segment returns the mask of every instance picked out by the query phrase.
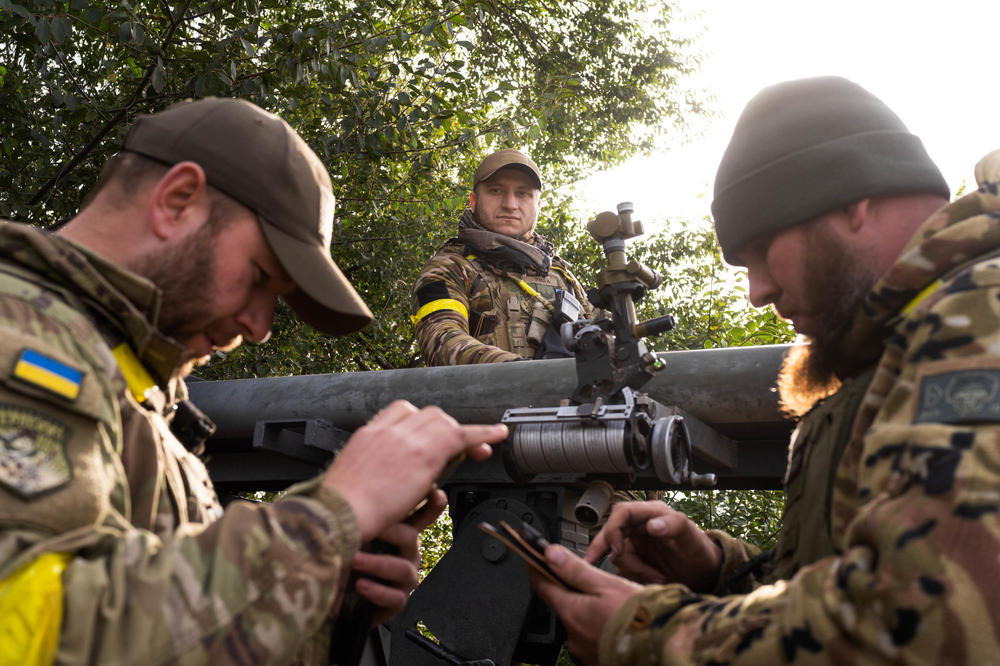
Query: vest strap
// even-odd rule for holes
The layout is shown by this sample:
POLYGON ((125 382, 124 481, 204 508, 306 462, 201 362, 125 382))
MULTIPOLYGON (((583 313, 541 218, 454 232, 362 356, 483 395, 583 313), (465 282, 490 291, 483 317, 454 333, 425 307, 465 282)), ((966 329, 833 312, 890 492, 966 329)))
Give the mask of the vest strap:
POLYGON ((135 400, 141 404, 147 400, 150 392, 158 386, 127 343, 123 342, 113 348, 112 352, 126 380, 130 392, 135 400))

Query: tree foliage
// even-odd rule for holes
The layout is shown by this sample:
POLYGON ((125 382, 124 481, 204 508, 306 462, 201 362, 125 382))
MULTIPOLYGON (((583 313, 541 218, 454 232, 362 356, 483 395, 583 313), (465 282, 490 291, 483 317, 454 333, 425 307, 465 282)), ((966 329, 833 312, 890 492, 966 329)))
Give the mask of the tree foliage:
MULTIPOLYGON (((229 0, 90 2, 86 0, 0 0, 0 183, 0 216, 46 225, 73 215, 104 161, 117 150, 133 118, 185 98, 211 95, 244 97, 286 118, 318 153, 331 174, 338 203, 333 255, 376 313, 376 322, 361 334, 335 340, 316 334, 280 307, 271 343, 220 356, 201 373, 208 379, 406 367, 420 363, 409 322, 409 287, 424 260, 454 232, 475 163, 493 149, 514 146, 528 151, 542 167, 546 190, 541 229, 587 281, 604 263, 567 197, 567 186, 598 167, 605 168, 652 147, 657 136, 702 109, 678 83, 696 64, 691 45, 670 34, 678 13, 673 3, 657 0, 584 0, 562 3, 539 0, 466 0, 435 3, 422 0, 229 0)), ((676 223, 630 247, 632 255, 666 275, 665 286, 638 304, 643 318, 670 311, 679 321, 675 330, 651 343, 657 349, 699 348, 786 341, 791 331, 771 314, 747 308, 732 272, 722 262, 707 223, 676 223)), ((776 513, 771 495, 756 503, 756 518, 745 496, 695 493, 675 498, 696 516, 764 544, 776 513)), ((425 548, 432 562, 447 548, 449 530, 443 523, 425 534, 425 548)))
MULTIPOLYGON (((671 4, 644 0, 588 0, 570 3, 492 0, 433 3, 420 0, 317 0, 297 4, 274 0, 183 0, 179 3, 0 0, 1 179, 10 186, 0 192, 0 215, 45 225, 73 214, 101 165, 118 147, 133 117, 185 98, 212 95, 245 97, 286 118, 318 153, 330 171, 338 201, 334 256, 378 317, 365 333, 340 340, 325 340, 280 311, 273 341, 263 352, 248 348, 220 359, 204 372, 207 378, 405 367, 419 363, 408 318, 408 288, 424 259, 451 234, 466 199, 469 174, 484 153, 511 145, 527 150, 543 168, 547 192, 650 147, 657 134, 700 109, 676 83, 695 63, 688 44, 670 36, 677 11, 671 4)), ((567 209, 549 205, 550 214, 557 217, 567 209)))

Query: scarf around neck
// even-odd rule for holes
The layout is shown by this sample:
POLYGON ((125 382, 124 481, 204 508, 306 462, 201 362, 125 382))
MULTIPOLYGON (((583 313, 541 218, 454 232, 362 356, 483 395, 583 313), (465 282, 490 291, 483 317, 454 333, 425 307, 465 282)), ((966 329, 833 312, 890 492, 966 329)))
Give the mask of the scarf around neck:
POLYGON ((548 274, 554 252, 554 246, 537 232, 533 232, 531 242, 526 242, 486 229, 477 219, 471 209, 466 209, 460 219, 459 226, 458 241, 464 243, 466 252, 475 254, 488 264, 500 270, 523 274, 529 271, 544 276, 548 274))

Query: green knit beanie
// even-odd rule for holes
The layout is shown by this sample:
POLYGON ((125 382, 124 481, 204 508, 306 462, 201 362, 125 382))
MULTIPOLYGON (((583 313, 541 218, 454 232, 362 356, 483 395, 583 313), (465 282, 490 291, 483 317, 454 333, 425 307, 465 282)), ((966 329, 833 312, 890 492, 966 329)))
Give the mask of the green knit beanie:
POLYGON ((734 263, 733 255, 748 243, 869 197, 915 193, 933 193, 949 198, 949 187, 919 140, 885 104, 855 83, 839 77, 821 77, 784 82, 764 89, 746 105, 717 171, 712 208, 717 237, 727 261, 734 263))

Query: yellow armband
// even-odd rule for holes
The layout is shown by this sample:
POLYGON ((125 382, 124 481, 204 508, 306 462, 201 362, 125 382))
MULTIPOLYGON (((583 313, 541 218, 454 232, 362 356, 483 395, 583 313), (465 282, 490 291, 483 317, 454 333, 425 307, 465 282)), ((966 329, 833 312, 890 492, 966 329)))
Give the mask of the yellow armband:
POLYGON ((62 573, 71 558, 68 553, 46 553, 25 565, 0 582, 0 666, 48 666, 54 661, 59 643, 63 604, 62 573))
POLYGON ((415 325, 425 317, 435 312, 443 310, 455 311, 462 315, 466 319, 468 319, 468 310, 466 306, 458 300, 452 299, 439 299, 425 304, 420 308, 416 314, 411 316, 411 322, 415 325))

